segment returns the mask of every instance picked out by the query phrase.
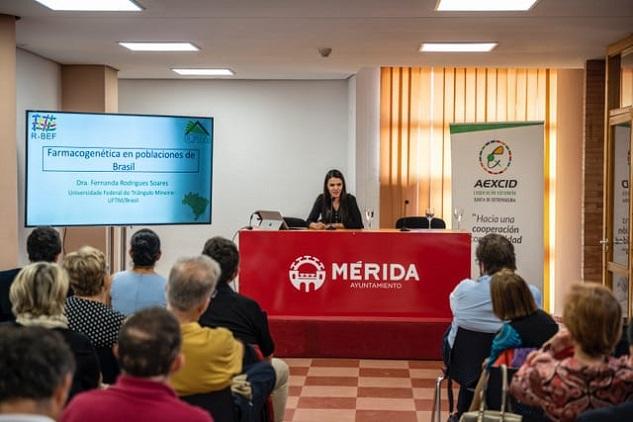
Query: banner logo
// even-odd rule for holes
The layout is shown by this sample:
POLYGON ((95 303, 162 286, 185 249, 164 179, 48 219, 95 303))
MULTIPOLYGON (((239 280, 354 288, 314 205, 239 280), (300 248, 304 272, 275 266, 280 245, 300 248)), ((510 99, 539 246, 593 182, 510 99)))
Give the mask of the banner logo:
POLYGON ((185 141, 188 143, 199 143, 197 144, 209 143, 210 137, 209 133, 199 121, 190 120, 187 124, 185 130, 185 141))
POLYGON ((54 139, 56 135, 57 124, 56 123, 56 117, 51 114, 35 114, 32 116, 31 129, 31 139, 38 139, 45 140, 54 139))
POLYGON ((320 260, 313 256, 305 255, 294 260, 290 267, 289 276, 291 283, 296 289, 307 293, 316 291, 322 287, 325 281, 326 274, 324 265, 320 260))
POLYGON ((504 173, 510 166, 512 162, 512 152, 506 143, 500 140, 490 140, 483 145, 479 153, 479 161, 482 169, 489 174, 496 175, 504 173))

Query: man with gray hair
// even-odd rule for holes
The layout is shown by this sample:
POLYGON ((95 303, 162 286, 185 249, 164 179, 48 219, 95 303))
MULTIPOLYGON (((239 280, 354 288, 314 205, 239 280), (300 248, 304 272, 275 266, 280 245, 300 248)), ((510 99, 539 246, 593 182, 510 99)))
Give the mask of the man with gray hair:
POLYGON ((222 390, 230 386, 233 377, 242 372, 242 361, 244 353, 244 345, 236 340, 228 329, 220 328, 201 327, 197 321, 210 304, 220 273, 220 268, 214 260, 205 256, 179 259, 170 271, 167 287, 167 298, 168 308, 180 323, 182 338, 182 352, 185 357, 186 365, 178 372, 172 375, 170 383, 179 396, 185 396, 222 390))

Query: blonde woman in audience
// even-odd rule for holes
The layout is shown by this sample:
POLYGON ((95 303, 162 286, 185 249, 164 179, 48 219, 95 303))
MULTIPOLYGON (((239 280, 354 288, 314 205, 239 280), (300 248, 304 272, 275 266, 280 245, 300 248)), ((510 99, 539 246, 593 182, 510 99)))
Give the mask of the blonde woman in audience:
POLYGON ((622 315, 619 303, 608 289, 596 284, 589 283, 574 286, 567 298, 562 319, 567 329, 563 329, 549 341, 538 351, 532 353, 513 378, 510 391, 517 399, 526 404, 541 407, 549 418, 555 421, 572 421, 585 410, 610 406, 633 399, 633 372, 628 355, 617 359, 610 355, 621 336, 622 326, 622 315))
POLYGON ((165 291, 166 279, 155 272, 155 266, 161 255, 161 244, 158 235, 150 229, 142 229, 134 233, 130 241, 130 249, 129 253, 133 262, 133 270, 116 273, 113 278, 111 291, 112 307, 119 312, 125 315, 129 315, 143 308, 154 306, 166 306, 165 291))
POLYGON ((65 301, 68 289, 68 278, 66 272, 56 264, 40 262, 25 266, 17 276, 10 289, 10 297, 13 312, 16 317, 15 326, 37 326, 53 330, 61 334, 73 353, 76 363, 76 368, 70 393, 71 398, 76 393, 98 387, 100 380, 100 369, 98 359, 93 346, 87 337, 68 328, 68 321, 63 313, 65 301))
POLYGON ((125 318, 123 314, 116 311, 106 304, 110 285, 110 276, 107 271, 105 256, 102 252, 90 246, 86 246, 65 256, 63 266, 66 270, 75 295, 66 299, 65 312, 71 330, 81 333, 88 337, 98 353, 104 382, 108 384, 113 383, 119 372, 118 365, 112 351, 112 347, 117 341, 120 328, 125 318))

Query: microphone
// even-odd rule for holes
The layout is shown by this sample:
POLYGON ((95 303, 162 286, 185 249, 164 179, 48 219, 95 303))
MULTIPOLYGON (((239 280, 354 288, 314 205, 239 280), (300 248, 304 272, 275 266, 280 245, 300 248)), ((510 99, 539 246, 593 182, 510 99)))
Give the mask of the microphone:
POLYGON ((403 225, 400 229, 400 231, 406 232, 404 231, 410 231, 410 229, 406 227, 407 205, 408 207, 409 201, 410 200, 406 199, 404 201, 404 209, 403 216, 404 220, 403 221, 403 225))
POLYGON ((248 226, 244 227, 247 228, 248 230, 252 230, 253 228, 252 221, 254 216, 259 216, 259 211, 255 211, 250 215, 249 219, 249 223, 248 226))
POLYGON ((249 219, 249 223, 247 226, 243 226, 239 228, 236 230, 231 238, 232 242, 233 241, 234 243, 238 233, 242 230, 253 230, 252 221, 253 217, 259 214, 257 210, 250 215, 249 219))
POLYGON ((330 223, 331 225, 334 220, 334 214, 333 201, 331 197, 330 200, 330 212, 329 217, 330 223))

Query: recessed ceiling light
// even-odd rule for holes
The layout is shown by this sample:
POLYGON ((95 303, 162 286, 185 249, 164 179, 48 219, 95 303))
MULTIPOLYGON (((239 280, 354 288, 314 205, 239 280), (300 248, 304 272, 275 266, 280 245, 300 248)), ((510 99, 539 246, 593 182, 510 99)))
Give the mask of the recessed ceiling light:
POLYGON ((200 49, 192 44, 188 42, 119 42, 120 45, 131 50, 136 51, 197 51, 200 49))
POLYGON ((533 5, 539 0, 456 0, 439 0, 435 10, 440 11, 526 11, 533 7, 533 5))
POLYGON ((46 7, 56 11, 139 11, 144 10, 132 0, 59 0, 35 0, 46 7))
POLYGON ((173 68, 171 70, 181 75, 190 76, 233 76, 234 74, 233 70, 222 68, 173 68))
POLYGON ((420 48, 420 52, 489 52, 497 46, 496 41, 491 43, 423 43, 420 48))

